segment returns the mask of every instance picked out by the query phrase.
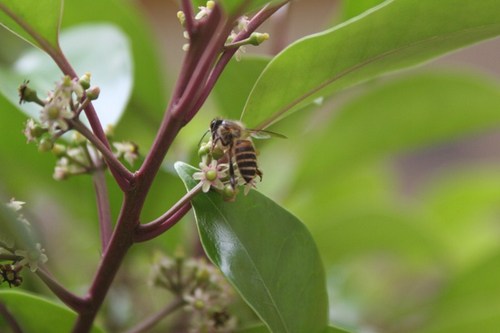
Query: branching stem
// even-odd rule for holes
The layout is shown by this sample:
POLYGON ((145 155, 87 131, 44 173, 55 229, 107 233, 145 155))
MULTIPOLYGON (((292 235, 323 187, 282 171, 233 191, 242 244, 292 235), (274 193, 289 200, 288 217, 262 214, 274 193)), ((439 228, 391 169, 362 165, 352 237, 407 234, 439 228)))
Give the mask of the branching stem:
POLYGON ((162 309, 134 327, 124 333, 141 333, 148 332, 153 327, 160 321, 166 317, 182 307, 186 303, 182 298, 178 297, 175 300, 168 304, 162 309))

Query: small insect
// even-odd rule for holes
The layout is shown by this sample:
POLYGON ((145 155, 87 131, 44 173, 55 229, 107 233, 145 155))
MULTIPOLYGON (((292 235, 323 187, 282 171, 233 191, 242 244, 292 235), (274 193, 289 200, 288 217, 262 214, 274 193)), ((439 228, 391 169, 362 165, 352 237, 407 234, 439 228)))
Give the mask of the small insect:
POLYGON ((212 138, 212 151, 219 143, 227 156, 229 163, 230 184, 234 190, 236 185, 235 174, 233 163, 233 159, 240 173, 246 184, 251 183, 258 176, 262 181, 262 173, 257 164, 257 159, 256 152, 251 137, 259 139, 265 139, 274 136, 283 138, 287 138, 280 134, 268 131, 262 130, 247 129, 241 122, 237 121, 215 118, 210 125, 210 130, 212 138))

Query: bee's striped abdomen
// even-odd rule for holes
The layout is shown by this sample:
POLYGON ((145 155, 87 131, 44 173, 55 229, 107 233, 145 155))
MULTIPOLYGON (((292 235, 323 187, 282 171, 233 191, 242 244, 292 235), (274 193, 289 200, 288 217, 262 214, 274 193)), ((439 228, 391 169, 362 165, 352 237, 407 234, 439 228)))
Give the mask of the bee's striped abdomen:
POLYGON ((235 144, 234 153, 234 157, 239 171, 246 183, 251 182, 257 175, 261 176, 261 173, 257 166, 257 159, 255 150, 251 141, 249 140, 236 140, 235 144))

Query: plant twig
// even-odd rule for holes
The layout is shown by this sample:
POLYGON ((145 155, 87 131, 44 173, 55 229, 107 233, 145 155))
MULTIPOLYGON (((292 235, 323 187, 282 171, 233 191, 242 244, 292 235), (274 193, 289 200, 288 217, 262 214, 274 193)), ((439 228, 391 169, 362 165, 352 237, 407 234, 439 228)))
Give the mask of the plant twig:
POLYGON ((82 311, 88 306, 85 300, 75 295, 69 291, 60 284, 47 272, 44 269, 40 268, 36 272, 39 277, 56 296, 65 304, 72 309, 77 312, 82 311))
POLYGON ((191 0, 182 0, 181 5, 182 5, 182 9, 185 17, 185 27, 187 32, 190 37, 196 33, 197 25, 197 23, 194 18, 193 8, 191 0))
POLYGON ((145 224, 140 224, 136 227, 136 231, 134 237, 134 241, 139 242, 145 241, 151 239, 151 238, 147 236, 153 232, 166 222, 168 222, 173 215, 179 211, 187 208, 186 212, 189 211, 191 199, 195 196, 201 191, 202 187, 202 183, 200 182, 194 187, 189 191, 180 199, 164 214, 153 221, 149 223, 145 224))
POLYGON ((6 322, 10 327, 13 333, 23 333, 23 332, 19 324, 15 318, 12 314, 2 302, 0 302, 0 315, 4 318, 6 322))
MULTIPOLYGON (((69 125, 80 133, 93 144, 96 148, 103 156, 108 165, 115 170, 121 177, 127 181, 127 188, 129 184, 133 180, 134 176, 116 157, 107 146, 88 129, 83 123, 78 120, 72 119, 74 120, 68 120, 69 125)), ((124 190, 124 188, 121 189, 124 190)))
POLYGON ((100 167, 97 167, 93 174, 93 180, 96 196, 97 205, 99 222, 101 241, 102 249, 104 251, 108 244, 111 237, 112 229, 110 206, 109 197, 106 183, 104 170, 100 167))
MULTIPOLYGON (((191 120, 206 100, 216 83, 222 72, 238 48, 227 48, 218 60, 207 81, 193 108, 189 112, 186 121, 191 120)), ((240 32, 234 39, 232 43, 236 43, 249 37, 259 26, 279 9, 289 2, 287 0, 275 6, 271 7, 266 6, 253 16, 246 29, 240 32)))
POLYGON ((134 236, 134 242, 142 242, 150 240, 155 238, 159 236, 171 228, 181 220, 184 216, 191 208, 191 203, 186 203, 181 206, 167 218, 161 221, 157 221, 158 223, 151 227, 146 229, 140 228, 138 231, 136 228, 136 232, 134 236))
POLYGON ((160 321, 166 317, 182 307, 186 303, 182 298, 178 297, 173 301, 165 306, 163 309, 147 318, 142 322, 130 329, 124 333, 141 333, 148 332, 152 328, 160 321))

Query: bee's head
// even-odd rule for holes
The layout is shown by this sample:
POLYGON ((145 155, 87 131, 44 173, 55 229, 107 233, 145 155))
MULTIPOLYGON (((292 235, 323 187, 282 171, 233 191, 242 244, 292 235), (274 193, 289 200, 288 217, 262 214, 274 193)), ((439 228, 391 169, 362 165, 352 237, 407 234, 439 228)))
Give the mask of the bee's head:
POLYGON ((212 120, 210 124, 210 130, 212 134, 217 132, 217 130, 221 125, 223 122, 223 120, 219 118, 216 118, 212 120))

